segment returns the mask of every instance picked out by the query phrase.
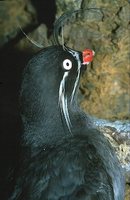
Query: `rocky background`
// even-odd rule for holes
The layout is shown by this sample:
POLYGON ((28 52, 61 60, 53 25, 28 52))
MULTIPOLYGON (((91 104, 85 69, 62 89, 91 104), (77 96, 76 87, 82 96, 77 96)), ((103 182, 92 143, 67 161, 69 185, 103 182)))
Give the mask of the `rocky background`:
MULTIPOLYGON (((78 14, 74 14, 65 21, 63 29, 65 43, 70 47, 79 50, 86 48, 92 48, 95 52, 95 57, 93 63, 89 65, 87 70, 81 79, 79 95, 79 102, 84 111, 95 117, 118 122, 113 129, 112 125, 103 127, 99 126, 100 129, 108 138, 117 152, 119 158, 126 171, 126 180, 127 184, 126 199, 130 199, 130 127, 129 123, 130 115, 130 40, 129 32, 130 26, 130 2, 127 0, 115 0, 111 1, 103 0, 54 0, 43 1, 41 0, 6 0, 0 2, 0 55, 1 59, 0 70, 0 117, 2 130, 1 133, 0 150, 2 158, 2 175, 0 181, 2 182, 7 172, 6 165, 13 164, 16 162, 17 158, 16 152, 18 151, 18 139, 21 131, 20 122, 18 98, 21 80, 22 76, 22 72, 28 59, 43 46, 45 47, 52 44, 52 34, 54 21, 65 12, 76 10, 81 8, 85 11, 78 14), (86 10, 89 8, 99 8, 95 9, 86 10), (34 42, 31 43, 27 37, 34 42), (123 128, 119 128, 120 123, 123 128), (24 32, 21 31, 21 27, 24 32)), ((60 34, 58 39, 62 42, 60 34)), ((4 184, 2 190, 5 191, 4 184)))

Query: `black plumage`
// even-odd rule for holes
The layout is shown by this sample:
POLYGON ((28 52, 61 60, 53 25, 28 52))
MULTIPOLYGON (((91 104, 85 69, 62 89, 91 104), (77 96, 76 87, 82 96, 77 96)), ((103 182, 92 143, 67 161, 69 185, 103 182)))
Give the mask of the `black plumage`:
MULTIPOLYGON (((115 153, 108 141, 96 128, 92 123, 88 115, 81 111, 77 103, 77 92, 80 76, 84 68, 84 60, 83 53, 74 50, 59 44, 57 36, 58 30, 60 26, 57 21, 54 36, 54 40, 56 45, 45 48, 42 50, 30 60, 24 71, 20 95, 21 111, 23 126, 23 132, 19 168, 16 175, 14 190, 9 200, 124 200, 124 179, 123 174, 115 153)), ((63 22, 62 18, 58 19, 62 24, 63 22)), ((66 14, 63 18, 66 18, 66 14)))
MULTIPOLYGON (((89 119, 79 108, 77 104, 77 94, 72 99, 72 94, 74 90, 74 86, 77 79, 78 69, 78 62, 77 58, 81 59, 83 54, 62 46, 51 46, 43 50, 30 60, 23 74, 23 81, 20 95, 22 112, 22 117, 24 129, 21 160, 20 165, 20 169, 17 176, 15 188, 10 200, 123 200, 124 190, 123 192, 124 182, 121 169, 115 154, 109 143, 101 133, 95 129, 89 119), (72 67, 70 70, 64 68, 63 64, 66 59, 70 60, 72 67), (67 74, 64 87, 60 94, 59 89, 65 73, 67 74), (63 97, 67 99, 67 108, 62 108, 66 105, 59 105, 66 102, 66 100, 60 101, 63 97), (68 119, 70 122, 66 123, 68 119)), ((83 67, 81 64, 81 72, 83 67)))

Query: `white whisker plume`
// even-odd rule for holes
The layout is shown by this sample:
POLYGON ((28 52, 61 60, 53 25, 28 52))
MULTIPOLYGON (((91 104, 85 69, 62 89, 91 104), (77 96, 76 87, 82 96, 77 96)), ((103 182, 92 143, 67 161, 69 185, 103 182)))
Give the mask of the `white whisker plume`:
POLYGON ((65 83, 67 76, 68 78, 69 72, 65 72, 63 76, 62 80, 60 84, 59 93, 59 103, 61 111, 64 116, 68 129, 69 129, 70 133, 72 133, 71 130, 71 125, 72 127, 71 123, 68 110, 67 97, 66 95, 65 97, 65 83))
POLYGON ((43 48, 44 46, 38 43, 29 37, 23 30, 19 24, 18 25, 19 27, 22 32, 29 41, 34 45, 39 48, 43 48))
POLYGON ((79 56, 80 55, 76 52, 70 51, 70 52, 76 59, 78 63, 78 67, 77 72, 78 73, 76 79, 72 93, 71 98, 71 103, 72 103, 75 93, 79 80, 80 76, 81 62, 79 56))

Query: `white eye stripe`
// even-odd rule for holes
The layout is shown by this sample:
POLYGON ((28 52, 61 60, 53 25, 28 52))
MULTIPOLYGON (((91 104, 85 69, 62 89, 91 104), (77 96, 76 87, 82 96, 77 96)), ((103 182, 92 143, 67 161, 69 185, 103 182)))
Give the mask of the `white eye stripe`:
POLYGON ((66 70, 70 70, 72 68, 72 64, 71 60, 67 59, 66 58, 63 62, 63 68, 66 70))

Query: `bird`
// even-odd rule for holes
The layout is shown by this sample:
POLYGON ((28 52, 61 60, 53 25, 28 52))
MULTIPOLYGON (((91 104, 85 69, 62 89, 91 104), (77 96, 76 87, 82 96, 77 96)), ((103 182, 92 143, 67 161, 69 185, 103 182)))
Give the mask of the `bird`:
POLYGON ((78 91, 81 74, 86 70, 86 66, 92 61, 95 54, 93 50, 87 48, 81 52, 73 49, 65 45, 56 44, 45 48, 44 48, 37 53, 28 63, 24 70, 23 75, 20 93, 21 116, 23 124, 23 132, 21 146, 21 151, 19 165, 15 178, 14 188, 10 197, 9 200, 124 200, 124 178, 122 169, 117 158, 116 154, 108 140, 105 137, 93 124, 89 115, 83 112, 79 106, 77 98, 78 98, 78 91))
POLYGON ((22 149, 22 156, 20 164, 20 168, 14 191, 11 200, 19 200, 23 199, 34 200, 81 200, 123 200, 123 177, 122 172, 114 151, 107 140, 92 124, 87 115, 80 110, 77 101, 77 93, 80 76, 86 62, 91 61, 93 53, 94 52, 86 48, 82 53, 66 47, 55 45, 44 49, 32 58, 25 69, 23 75, 23 80, 20 93, 21 103, 22 117, 24 129, 22 149))

